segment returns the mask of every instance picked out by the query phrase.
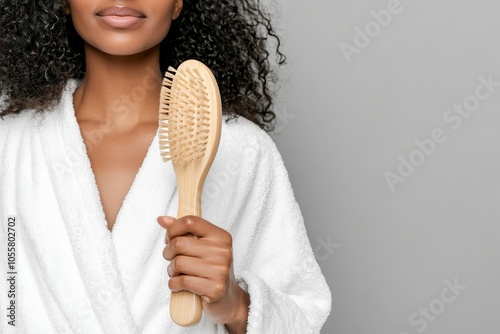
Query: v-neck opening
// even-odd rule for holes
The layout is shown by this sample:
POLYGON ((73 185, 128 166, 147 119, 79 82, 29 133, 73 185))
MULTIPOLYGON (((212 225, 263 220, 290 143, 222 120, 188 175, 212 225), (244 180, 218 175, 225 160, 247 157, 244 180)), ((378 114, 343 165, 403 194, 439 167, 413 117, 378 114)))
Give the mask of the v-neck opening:
POLYGON ((104 207, 102 203, 101 194, 98 187, 96 179, 95 174, 92 168, 89 156, 87 155, 87 159, 90 165, 91 170, 95 188, 97 188, 97 192, 99 195, 99 201, 103 212, 106 230, 112 235, 114 235, 117 227, 121 226, 123 223, 118 224, 119 222, 124 220, 120 217, 125 213, 123 213, 130 199, 135 192, 136 185, 139 181, 148 162, 150 158, 152 147, 157 140, 158 132, 158 128, 155 132, 155 135, 152 140, 148 147, 146 154, 137 172, 135 175, 130 187, 127 192, 123 200, 117 213, 116 218, 111 230, 109 230, 107 221, 104 213, 104 207))
POLYGON ((130 187, 127 192, 121 204, 116 216, 115 221, 110 231, 106 217, 100 191, 97 182, 96 178, 82 133, 76 117, 76 112, 74 106, 74 93, 78 87, 77 83, 70 94, 70 100, 69 107, 72 109, 68 113, 69 120, 72 126, 78 131, 74 131, 77 141, 80 145, 85 162, 86 174, 90 179, 89 182, 97 195, 93 197, 96 202, 96 206, 100 209, 99 215, 101 218, 101 226, 103 226, 111 238, 117 233, 117 228, 121 230, 120 226, 124 223, 119 223, 124 220, 122 217, 130 200, 139 181, 149 160, 152 153, 154 144, 158 141, 159 128, 156 129, 154 137, 149 145, 145 156, 137 172, 134 177, 130 187))

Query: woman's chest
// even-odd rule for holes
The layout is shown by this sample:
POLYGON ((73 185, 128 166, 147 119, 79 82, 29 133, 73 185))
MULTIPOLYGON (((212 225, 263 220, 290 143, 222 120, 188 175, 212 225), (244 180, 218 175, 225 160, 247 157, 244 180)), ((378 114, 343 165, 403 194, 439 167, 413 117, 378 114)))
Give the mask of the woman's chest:
POLYGON ((100 140, 92 129, 81 124, 81 130, 94 177, 109 230, 112 230, 125 198, 129 192, 138 172, 144 161, 148 151, 156 132, 156 127, 149 125, 140 126, 131 131, 115 134, 111 134, 101 135, 100 140))

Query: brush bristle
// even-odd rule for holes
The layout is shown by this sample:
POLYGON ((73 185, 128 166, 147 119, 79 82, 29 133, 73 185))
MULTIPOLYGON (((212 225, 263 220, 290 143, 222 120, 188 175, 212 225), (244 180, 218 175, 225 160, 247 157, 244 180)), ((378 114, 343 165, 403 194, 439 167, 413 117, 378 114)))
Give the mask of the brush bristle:
POLYGON ((160 152, 164 161, 173 160, 182 163, 188 163, 203 157, 208 143, 210 124, 210 102, 207 87, 201 76, 196 69, 186 69, 181 71, 177 71, 171 67, 169 67, 163 82, 160 112, 160 129, 159 134, 160 148, 160 152))

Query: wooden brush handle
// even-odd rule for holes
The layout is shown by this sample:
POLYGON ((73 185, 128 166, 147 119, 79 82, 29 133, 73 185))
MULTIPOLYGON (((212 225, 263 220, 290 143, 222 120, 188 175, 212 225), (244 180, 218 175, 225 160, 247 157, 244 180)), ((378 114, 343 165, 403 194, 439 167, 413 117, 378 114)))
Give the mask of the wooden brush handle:
POLYGON ((188 291, 180 291, 176 292, 172 292, 171 296, 170 305, 170 313, 171 317, 176 324, 186 327, 195 325, 201 320, 202 312, 202 304, 201 297, 188 291))
MULTIPOLYGON (((200 181, 199 173, 197 173, 193 164, 188 164, 182 167, 176 166, 177 170, 182 170, 178 175, 178 194, 179 198, 178 209, 178 218, 188 215, 193 215, 201 217, 201 191, 203 186, 204 176, 200 181)), ((173 321, 181 326, 191 326, 196 324, 201 320, 202 314, 202 301, 200 296, 187 291, 180 291, 178 292, 172 292, 170 303, 170 314, 173 321)), ((197 236, 189 235, 193 237, 197 236)))

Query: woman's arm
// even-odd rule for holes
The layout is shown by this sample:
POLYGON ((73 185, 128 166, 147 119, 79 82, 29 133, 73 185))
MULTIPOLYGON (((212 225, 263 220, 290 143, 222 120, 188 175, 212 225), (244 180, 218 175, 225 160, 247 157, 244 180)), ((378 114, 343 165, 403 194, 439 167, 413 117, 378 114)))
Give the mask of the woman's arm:
POLYGON ((186 289, 201 295, 204 300, 204 311, 211 321, 218 324, 218 333, 242 333, 257 334, 266 333, 281 334, 292 334, 319 333, 331 309, 331 294, 317 262, 307 235, 302 215, 293 193, 286 169, 275 145, 269 136, 253 125, 248 125, 248 121, 240 119, 240 125, 226 126, 219 153, 206 183, 208 190, 205 194, 204 219, 195 217, 177 220, 167 229, 170 242, 176 250, 164 253, 165 258, 171 260, 169 272, 172 276, 169 286, 174 290, 186 289), (176 275, 188 272, 201 278, 197 280, 176 275), (190 260, 180 257, 181 266, 176 259, 181 254, 198 258, 190 260), (202 237, 195 239, 181 236, 189 232, 202 237), (186 228, 172 228, 183 221, 186 228), (176 237, 179 242, 172 242, 176 237))

